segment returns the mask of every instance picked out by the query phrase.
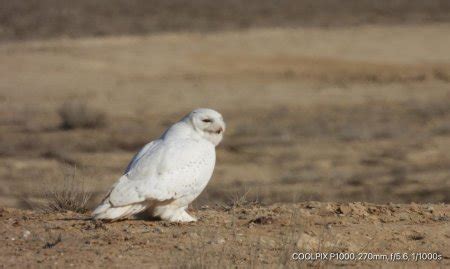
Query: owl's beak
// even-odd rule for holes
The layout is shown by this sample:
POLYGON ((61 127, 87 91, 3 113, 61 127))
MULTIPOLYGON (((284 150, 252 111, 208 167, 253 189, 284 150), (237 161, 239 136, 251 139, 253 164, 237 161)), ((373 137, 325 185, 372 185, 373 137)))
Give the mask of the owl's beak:
POLYGON ((225 124, 222 120, 221 122, 217 122, 216 125, 216 127, 213 132, 217 134, 220 134, 224 132, 226 128, 225 125, 225 124))
POLYGON ((223 132, 225 130, 221 127, 220 127, 214 132, 217 134, 219 134, 223 132))

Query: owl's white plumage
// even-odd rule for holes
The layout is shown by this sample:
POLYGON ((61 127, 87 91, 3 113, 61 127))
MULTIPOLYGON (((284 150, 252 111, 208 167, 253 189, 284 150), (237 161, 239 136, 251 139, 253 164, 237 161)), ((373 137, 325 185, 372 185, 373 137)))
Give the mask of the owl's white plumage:
POLYGON ((123 176, 118 180, 104 200, 93 212, 93 218, 115 220, 128 217, 146 210, 153 216, 166 220, 180 222, 187 222, 196 220, 185 211, 187 207, 204 189, 212 176, 215 163, 215 148, 222 140, 225 124, 221 115, 216 111, 209 109, 196 109, 181 120, 170 127, 160 138, 149 143, 136 154, 129 164, 123 176))

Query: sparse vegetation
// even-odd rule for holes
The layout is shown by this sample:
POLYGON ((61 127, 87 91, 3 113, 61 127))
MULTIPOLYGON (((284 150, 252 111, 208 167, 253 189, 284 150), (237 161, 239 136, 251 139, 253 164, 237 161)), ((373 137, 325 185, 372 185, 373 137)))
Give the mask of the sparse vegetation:
POLYGON ((239 192, 239 191, 229 196, 227 205, 233 210, 239 208, 246 207, 244 206, 249 206, 258 205, 259 203, 258 199, 253 200, 249 200, 248 196, 250 192, 250 190, 244 190, 243 192, 239 192))
POLYGON ((65 129, 90 128, 96 128, 103 127, 106 123, 106 114, 99 110, 99 109, 80 101, 66 101, 60 108, 58 112, 61 119, 62 120, 61 127, 65 129))
POLYGON ((92 194, 85 189, 83 182, 81 182, 76 178, 75 169, 74 167, 73 173, 65 177, 61 185, 51 186, 49 190, 45 191, 44 197, 46 201, 42 209, 48 212, 62 212, 71 211, 79 213, 83 213, 87 212, 87 205, 92 194))

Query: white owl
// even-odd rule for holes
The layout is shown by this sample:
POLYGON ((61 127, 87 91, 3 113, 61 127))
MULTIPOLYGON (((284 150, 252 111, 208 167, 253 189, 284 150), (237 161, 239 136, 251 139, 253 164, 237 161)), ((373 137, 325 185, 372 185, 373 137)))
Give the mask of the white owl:
POLYGON ((124 174, 115 184, 109 193, 99 206, 93 211, 93 219, 100 219, 114 220, 126 218, 145 210, 151 215, 166 220, 176 222, 191 222, 197 220, 186 212, 188 205, 204 190, 212 175, 215 164, 215 147, 221 142, 225 128, 225 124, 221 114, 211 109, 196 109, 166 130, 160 138, 145 145, 134 157, 129 164, 124 174))

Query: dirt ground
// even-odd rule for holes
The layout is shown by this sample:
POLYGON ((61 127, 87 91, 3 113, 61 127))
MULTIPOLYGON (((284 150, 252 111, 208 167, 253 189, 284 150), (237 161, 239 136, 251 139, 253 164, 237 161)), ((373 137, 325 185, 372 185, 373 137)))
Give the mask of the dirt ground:
POLYGON ((382 267, 397 268, 445 268, 450 266, 450 225, 448 225, 450 210, 449 205, 399 205, 395 204, 379 205, 364 203, 327 203, 309 202, 292 205, 276 204, 267 207, 256 204, 241 204, 230 207, 203 208, 192 212, 201 219, 196 224, 174 224, 158 221, 130 220, 113 223, 106 223, 84 220, 84 215, 72 213, 47 214, 11 209, 0 209, 0 234, 2 242, 0 246, 1 268, 60 268, 73 267, 156 268, 162 267, 175 268, 298 268, 353 267, 378 268, 382 267), (345 253, 354 253, 345 260, 334 259, 309 261, 292 259, 293 253, 345 253), (400 253, 405 260, 393 260, 394 253, 400 253), (429 257, 430 260, 412 261, 416 257, 429 257))
POLYGON ((208 267, 218 264, 225 266, 309 266, 289 259, 293 252, 308 249, 312 251, 391 253, 435 252, 443 256, 441 261, 413 263, 378 261, 363 262, 315 261, 312 266, 364 265, 368 267, 395 266, 399 268, 449 266, 450 135, 450 23, 438 23, 397 25, 365 25, 331 28, 266 28, 207 33, 165 33, 143 36, 43 40, 22 42, 14 41, 0 44, 0 184, 1 227, 0 263, 3 267, 126 266, 208 267), (95 206, 119 176, 136 150, 162 133, 166 127, 196 107, 211 107, 223 113, 227 126, 224 142, 218 147, 216 169, 210 184, 190 209, 202 220, 197 224, 174 225, 163 222, 132 220, 106 224, 82 220, 86 215, 71 213, 43 213, 38 210, 48 197, 46 193, 65 187, 69 179, 92 195, 87 208, 95 206), (104 122, 96 128, 67 129, 58 112, 75 101, 102 115, 104 122), (232 206, 241 196, 254 203, 232 206))

